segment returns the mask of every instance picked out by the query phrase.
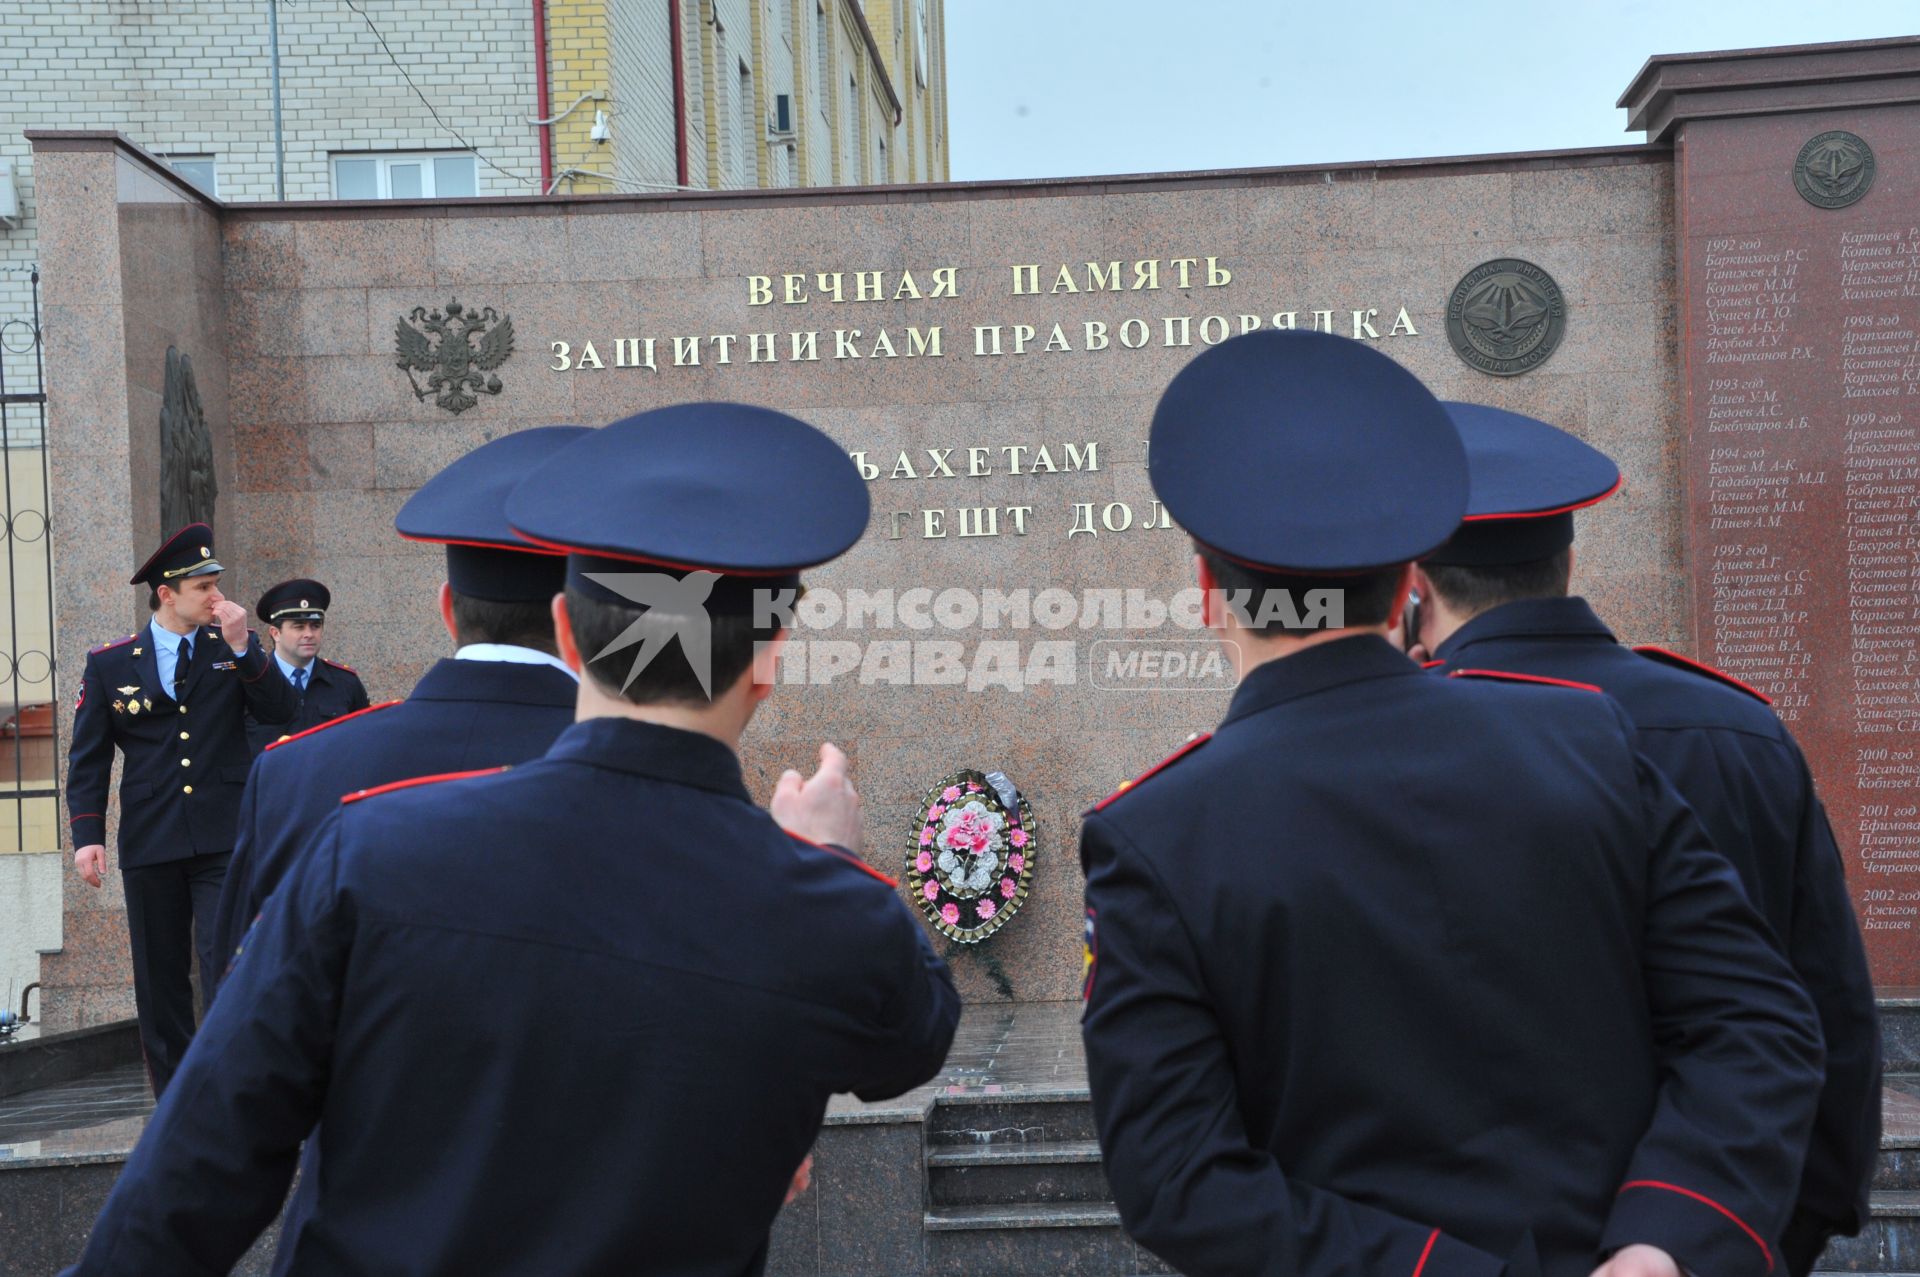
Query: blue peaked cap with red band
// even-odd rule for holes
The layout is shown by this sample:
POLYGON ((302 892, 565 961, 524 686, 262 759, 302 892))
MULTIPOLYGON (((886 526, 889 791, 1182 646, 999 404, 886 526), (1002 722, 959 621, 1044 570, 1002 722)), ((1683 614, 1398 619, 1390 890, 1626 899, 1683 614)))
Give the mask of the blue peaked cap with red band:
POLYGON ((1449 402, 1443 405, 1457 428, 1467 453, 1470 487, 1466 520, 1454 537, 1424 560, 1440 565, 1495 566, 1534 562, 1550 558, 1574 542, 1574 511, 1600 502, 1618 490, 1622 482, 1618 467, 1608 456, 1561 429, 1529 416, 1483 405, 1449 402))
POLYGON ((1321 333, 1261 329, 1229 340, 1195 357, 1170 383, 1153 414, 1148 459, 1150 482, 1171 515, 1202 545, 1246 566, 1282 572, 1351 573, 1408 563, 1440 545, 1457 529, 1467 504, 1467 466, 1460 439, 1440 403, 1412 373, 1362 342, 1321 333))
POLYGON ((753 590, 795 585, 799 571, 836 558, 858 541, 868 526, 870 503, 865 480, 841 446, 806 422, 766 407, 704 401, 661 408, 619 420, 572 443, 527 475, 508 498, 507 518, 516 533, 538 544, 569 552, 568 584, 612 601, 622 597, 590 579, 590 573, 631 573, 649 568, 721 574, 712 601, 724 610, 753 590))
POLYGON ((549 599, 564 587, 564 560, 556 551, 530 543, 513 532, 506 517, 507 496, 530 470, 592 430, 575 424, 527 428, 486 442, 448 465, 415 492, 395 516, 395 529, 406 539, 446 545, 448 583, 457 593, 493 602, 539 602, 549 599))

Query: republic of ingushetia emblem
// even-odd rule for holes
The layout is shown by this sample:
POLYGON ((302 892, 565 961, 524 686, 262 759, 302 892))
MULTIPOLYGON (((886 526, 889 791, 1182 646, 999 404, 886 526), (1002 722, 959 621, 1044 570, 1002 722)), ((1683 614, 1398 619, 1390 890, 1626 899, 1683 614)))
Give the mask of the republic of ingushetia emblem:
POLYGON ((406 372, 418 400, 425 401, 431 394, 439 407, 456 414, 477 405, 479 394, 499 395, 503 386, 500 378, 490 373, 499 368, 513 351, 513 329, 510 317, 499 315, 493 308, 471 309, 452 299, 444 312, 417 307, 396 325, 397 366, 406 372), (414 376, 415 371, 427 374, 424 388, 414 376))

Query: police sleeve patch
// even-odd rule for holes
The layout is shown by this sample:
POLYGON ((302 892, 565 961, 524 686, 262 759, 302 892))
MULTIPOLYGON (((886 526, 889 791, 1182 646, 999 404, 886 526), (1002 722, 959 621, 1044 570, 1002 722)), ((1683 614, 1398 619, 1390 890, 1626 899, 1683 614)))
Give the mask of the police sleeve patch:
POLYGON ((1089 1000, 1093 989, 1097 960, 1096 911, 1089 907, 1086 911, 1086 917, 1083 936, 1083 979, 1082 998, 1083 1002, 1089 1000))

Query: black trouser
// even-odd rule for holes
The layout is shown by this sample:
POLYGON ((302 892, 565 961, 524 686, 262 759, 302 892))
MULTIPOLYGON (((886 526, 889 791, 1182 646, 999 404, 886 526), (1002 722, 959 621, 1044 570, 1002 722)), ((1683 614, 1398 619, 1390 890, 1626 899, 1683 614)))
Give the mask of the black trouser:
POLYGON ((156 1099, 161 1095, 182 1060, 195 1028, 190 963, 197 947, 202 974, 203 1008, 215 985, 215 915, 230 853, 223 852, 122 871, 132 952, 136 1005, 142 1046, 156 1099))

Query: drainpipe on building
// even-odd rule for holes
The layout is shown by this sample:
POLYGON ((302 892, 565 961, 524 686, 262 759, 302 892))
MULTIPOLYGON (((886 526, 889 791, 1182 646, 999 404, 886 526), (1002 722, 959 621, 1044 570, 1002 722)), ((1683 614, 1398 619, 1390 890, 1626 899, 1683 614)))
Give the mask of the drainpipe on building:
POLYGON ((687 113, 682 18, 680 0, 669 0, 669 18, 672 55, 672 72, 676 143, 676 184, 685 189, 689 184, 689 159, 687 145, 687 113))
MULTIPOLYGON (((536 122, 546 120, 551 110, 549 98, 548 59, 545 0, 532 0, 536 69, 536 89, 537 103, 534 118, 536 122)), ((537 123, 541 160, 541 193, 549 193, 554 185, 554 161, 551 123, 537 123)))

